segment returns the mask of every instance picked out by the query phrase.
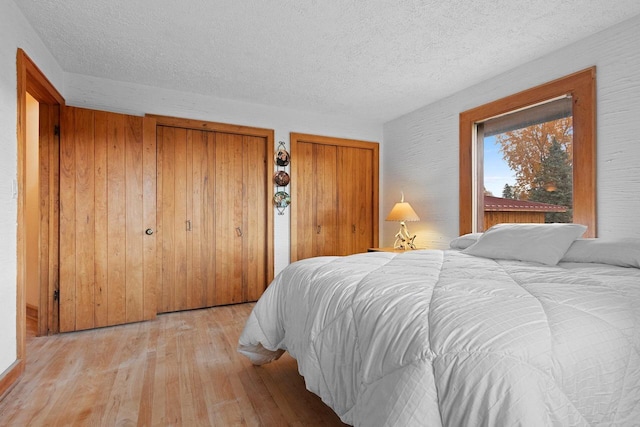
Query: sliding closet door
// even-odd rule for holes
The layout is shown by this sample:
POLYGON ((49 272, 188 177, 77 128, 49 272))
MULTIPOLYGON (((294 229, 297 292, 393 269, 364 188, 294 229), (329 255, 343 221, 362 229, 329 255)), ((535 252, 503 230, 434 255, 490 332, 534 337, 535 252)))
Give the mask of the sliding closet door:
POLYGON ((154 236, 145 234, 145 228, 155 226, 155 141, 151 138, 143 139, 144 118, 70 107, 64 107, 61 116, 60 165, 60 332, 71 331, 145 320, 155 316, 154 279, 155 269, 154 236))

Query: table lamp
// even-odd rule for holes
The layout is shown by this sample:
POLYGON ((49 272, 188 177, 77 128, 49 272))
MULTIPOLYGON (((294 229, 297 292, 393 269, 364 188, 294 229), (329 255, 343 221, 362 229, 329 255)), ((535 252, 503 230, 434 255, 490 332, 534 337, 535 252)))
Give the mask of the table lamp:
POLYGON ((411 236, 406 226, 405 222, 410 221, 419 221, 420 219, 414 210, 408 202, 404 202, 404 194, 402 193, 401 202, 396 203, 386 219, 388 221, 399 221, 401 226, 399 231, 395 236, 394 249, 401 249, 405 250, 410 249, 416 249, 414 242, 416 235, 411 236))

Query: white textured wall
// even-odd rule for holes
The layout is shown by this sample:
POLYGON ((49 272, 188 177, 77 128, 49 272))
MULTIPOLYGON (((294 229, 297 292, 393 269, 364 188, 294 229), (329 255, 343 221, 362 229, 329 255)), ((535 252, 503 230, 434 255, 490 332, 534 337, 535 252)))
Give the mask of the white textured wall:
POLYGON ((0 0, 0 375, 16 360, 16 235, 17 201, 12 198, 12 181, 17 178, 17 135, 16 131, 17 109, 16 53, 18 46, 22 48, 39 66, 54 85, 60 88, 63 86, 63 73, 56 61, 48 52, 34 31, 11 0, 0 0))
MULTIPOLYGON (((640 223, 637 218, 640 206, 640 15, 625 22, 579 42, 472 87, 385 124, 382 167, 383 185, 381 204, 384 218, 402 190, 421 218, 421 222, 409 224, 411 232, 418 234, 418 246, 445 248, 450 240, 458 234, 459 215, 458 210, 459 181, 458 176, 459 113, 497 99, 595 65, 597 74, 597 191, 598 233, 599 237, 640 236, 640 223)), ((382 243, 391 244, 398 225, 394 223, 382 223, 382 243)))

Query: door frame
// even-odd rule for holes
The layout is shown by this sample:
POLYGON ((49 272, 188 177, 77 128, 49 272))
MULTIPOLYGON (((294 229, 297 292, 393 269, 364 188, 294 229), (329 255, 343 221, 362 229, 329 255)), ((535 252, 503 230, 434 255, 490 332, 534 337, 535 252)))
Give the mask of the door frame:
MULTIPOLYGON (((16 321, 16 360, 0 379, 0 396, 11 387, 24 371, 26 355, 26 303, 25 272, 28 267, 26 263, 25 204, 26 168, 26 96, 27 92, 39 102, 51 105, 63 106, 66 102, 62 96, 42 72, 21 48, 18 47, 16 57, 17 79, 17 224, 16 321)), ((38 328, 39 334, 47 334, 48 323, 51 316, 49 304, 43 304, 42 300, 52 301, 48 281, 40 280, 40 304, 38 316, 39 320, 38 328)), ((51 188, 51 192, 57 192, 58 188, 51 188)), ((50 246, 58 242, 49 242, 50 246)), ((39 218, 43 219, 41 211, 39 218)), ((42 264, 39 259, 39 269, 42 264)))

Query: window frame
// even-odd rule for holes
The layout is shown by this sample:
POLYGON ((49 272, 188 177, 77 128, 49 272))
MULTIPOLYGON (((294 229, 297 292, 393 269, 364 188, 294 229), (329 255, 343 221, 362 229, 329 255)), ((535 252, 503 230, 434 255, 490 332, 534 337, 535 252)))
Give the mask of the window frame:
POLYGON ((482 167, 478 167, 473 163, 480 161, 482 156, 477 156, 474 131, 477 123, 482 122, 490 118, 528 107, 560 96, 569 95, 573 98, 573 196, 574 222, 586 225, 588 228, 583 237, 596 237, 596 80, 596 70, 595 66, 460 113, 459 121, 459 235, 480 231, 481 224, 474 228, 474 217, 478 214, 474 210, 474 193, 477 189, 474 183, 481 182, 482 167))

